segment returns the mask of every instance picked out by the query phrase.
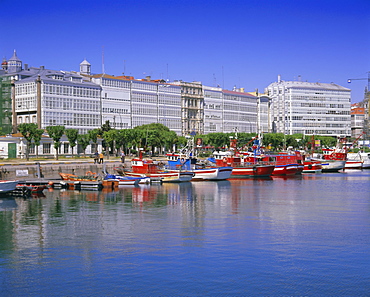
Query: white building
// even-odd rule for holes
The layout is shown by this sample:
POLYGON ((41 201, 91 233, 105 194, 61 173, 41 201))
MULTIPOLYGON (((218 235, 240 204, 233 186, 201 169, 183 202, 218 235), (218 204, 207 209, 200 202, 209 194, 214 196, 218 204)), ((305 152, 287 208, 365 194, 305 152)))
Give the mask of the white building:
POLYGON ((87 131, 100 126, 101 87, 75 72, 58 71, 46 69, 42 66, 38 68, 30 67, 26 64, 22 68, 22 63, 14 51, 13 56, 3 68, 1 73, 3 80, 11 82, 12 121, 13 127, 13 132, 16 132, 17 125, 23 123, 36 123, 40 129, 44 129, 48 126, 62 125, 67 128, 74 128, 78 129, 80 133, 86 133, 87 131))
POLYGON ((223 95, 222 88, 216 87, 203 86, 204 100, 204 134, 222 132, 223 126, 223 95))
MULTIPOLYGON (((234 132, 236 128, 237 132, 258 133, 258 124, 260 124, 261 128, 267 126, 267 111, 266 116, 262 116, 259 122, 258 111, 258 97, 252 94, 244 92, 244 89, 235 89, 234 91, 224 90, 218 87, 213 87, 203 86, 204 94, 204 134, 218 132, 227 133, 234 132)), ((267 106, 265 98, 261 101, 260 108, 264 112, 267 106)), ((262 129, 260 132, 264 132, 262 129)))
POLYGON ((350 101, 351 97, 350 89, 348 89, 333 83, 314 83, 298 81, 285 81, 281 80, 279 75, 278 81, 271 84, 267 87, 265 91, 271 99, 271 112, 272 132, 282 133, 291 135, 296 133, 309 134, 316 134, 326 136, 335 136, 340 135, 351 136, 351 117, 350 115, 351 105, 350 101))
POLYGON ((149 76, 145 79, 135 79, 131 76, 115 76, 104 74, 99 74, 91 76, 93 82, 101 86, 102 90, 102 103, 101 114, 102 124, 109 120, 112 128, 119 129, 125 129, 152 123, 160 123, 166 126, 171 130, 181 136, 181 89, 179 86, 167 83, 162 80, 151 80, 149 76))
POLYGON ((219 132, 234 132, 236 128, 238 132, 257 133, 257 97, 249 93, 245 93, 243 89, 231 91, 227 90, 223 90, 223 117, 222 130, 219 132))
POLYGON ((100 85, 102 90, 101 95, 101 121, 97 128, 104 124, 108 120, 112 128, 119 129, 124 129, 131 128, 131 96, 130 92, 131 88, 131 81, 129 80, 118 77, 111 76, 106 74, 100 74, 92 76, 92 81, 98 85, 100 85))

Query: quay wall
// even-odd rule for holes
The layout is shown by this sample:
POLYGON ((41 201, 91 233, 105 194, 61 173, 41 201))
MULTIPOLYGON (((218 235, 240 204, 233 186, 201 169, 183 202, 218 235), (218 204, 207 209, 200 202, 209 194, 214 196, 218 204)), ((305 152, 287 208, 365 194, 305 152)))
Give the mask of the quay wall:
POLYGON ((111 174, 116 174, 114 167, 122 166, 122 163, 118 161, 113 161, 111 162, 105 162, 102 164, 95 164, 92 162, 74 162, 42 163, 34 162, 36 163, 16 164, 0 164, 0 180, 31 180, 36 179, 40 177, 45 179, 56 180, 61 179, 59 173, 69 173, 79 175, 86 175, 86 172, 90 171, 94 173, 99 174, 103 176, 103 172, 107 172, 111 174))

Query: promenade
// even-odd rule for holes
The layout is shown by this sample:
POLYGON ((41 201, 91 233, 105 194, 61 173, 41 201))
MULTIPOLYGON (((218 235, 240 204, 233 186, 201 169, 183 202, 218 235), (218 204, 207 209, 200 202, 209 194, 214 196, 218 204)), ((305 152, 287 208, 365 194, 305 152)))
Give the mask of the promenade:
MULTIPOLYGON (((101 174, 107 172, 113 174, 115 173, 114 167, 125 165, 125 168, 131 168, 131 159, 135 157, 133 156, 126 157, 125 164, 122 164, 120 157, 110 156, 109 158, 105 158, 103 164, 95 164, 93 158, 59 158, 59 160, 53 159, 33 158, 28 161, 25 159, 20 159, 0 160, 0 179, 4 180, 9 179, 33 179, 42 177, 46 179, 59 179, 60 177, 59 172, 70 173, 78 175, 83 175, 89 171, 101 174)), ((152 160, 164 160, 164 157, 156 157, 152 160)))
MULTIPOLYGON (((40 176, 47 179, 60 179, 59 172, 78 174, 76 175, 82 175, 88 171, 99 173, 107 172, 114 173, 114 167, 123 165, 118 157, 111 157, 108 159, 104 159, 104 163, 100 164, 94 164, 94 158, 62 158, 58 160, 52 159, 47 159, 37 158, 28 160, 22 159, 0 160, 0 179, 29 179, 40 178, 40 176)), ((129 162, 125 161, 125 166, 129 166, 129 162)))

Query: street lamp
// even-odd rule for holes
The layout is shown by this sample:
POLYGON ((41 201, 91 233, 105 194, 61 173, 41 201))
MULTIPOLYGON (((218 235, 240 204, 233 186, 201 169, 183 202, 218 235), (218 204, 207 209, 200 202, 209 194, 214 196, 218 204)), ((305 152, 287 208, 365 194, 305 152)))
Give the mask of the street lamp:
POLYGON ((367 88, 367 92, 369 92, 370 90, 370 71, 366 72, 368 73, 368 77, 366 78, 351 78, 346 81, 349 83, 353 82, 351 81, 354 80, 367 80, 368 84, 367 88))

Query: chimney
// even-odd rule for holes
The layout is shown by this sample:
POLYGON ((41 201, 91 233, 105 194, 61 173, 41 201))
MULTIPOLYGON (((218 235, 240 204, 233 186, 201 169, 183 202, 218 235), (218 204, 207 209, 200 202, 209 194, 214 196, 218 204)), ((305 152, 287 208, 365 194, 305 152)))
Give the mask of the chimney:
POLYGON ((278 78, 278 83, 282 82, 281 81, 281 75, 279 73, 278 78))

